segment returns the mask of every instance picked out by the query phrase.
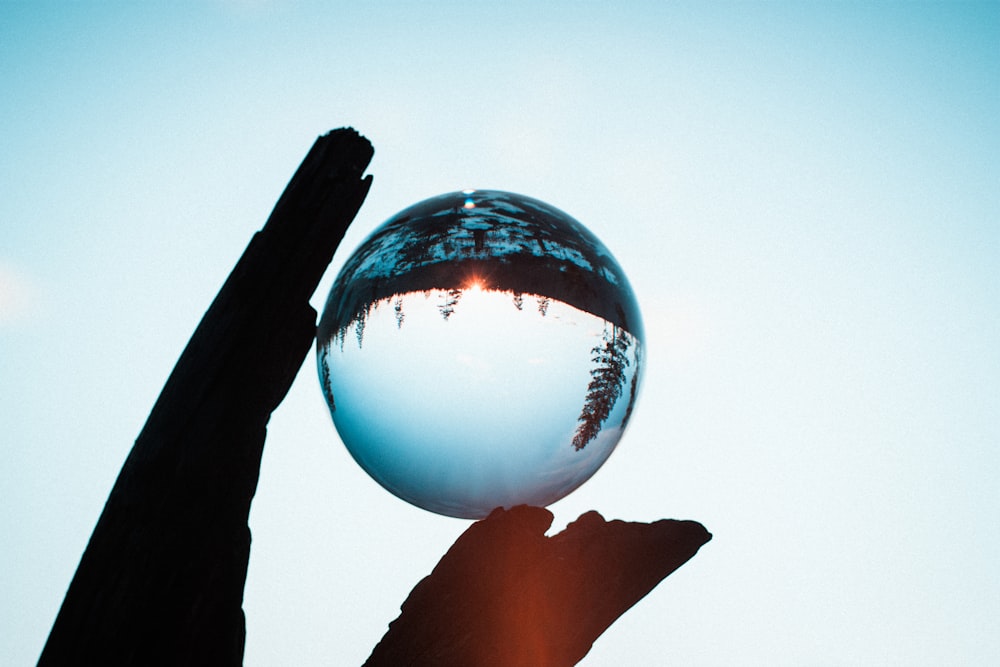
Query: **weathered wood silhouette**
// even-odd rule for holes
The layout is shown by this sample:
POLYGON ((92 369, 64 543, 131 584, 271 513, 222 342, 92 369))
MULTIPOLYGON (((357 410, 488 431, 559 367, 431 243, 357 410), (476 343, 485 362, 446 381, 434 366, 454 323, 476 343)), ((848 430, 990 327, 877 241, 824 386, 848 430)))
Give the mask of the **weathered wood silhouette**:
MULTIPOLYGON (((308 302, 371 185, 371 176, 362 176, 374 154, 370 143, 350 128, 320 136, 289 183, 263 229, 255 235, 189 341, 126 460, 81 559, 40 658, 39 665, 241 665, 246 632, 242 604, 250 547, 249 508, 256 489, 268 418, 286 394, 316 336, 316 314, 308 302)), ((369 665, 570 665, 584 655, 597 635, 711 538, 698 523, 661 521, 650 525, 603 521, 596 513, 587 513, 557 537, 544 537, 552 516, 544 509, 520 507, 473 524, 405 603, 402 615, 373 653, 369 665)))
POLYGON ((368 192, 372 178, 361 176, 372 158, 372 144, 352 130, 342 128, 319 138, 289 183, 263 229, 255 235, 196 330, 168 380, 121 471, 80 562, 42 654, 39 665, 240 665, 246 635, 242 602, 250 545, 247 517, 256 486, 268 419, 287 392, 314 340, 316 313, 308 303, 344 234, 368 192))

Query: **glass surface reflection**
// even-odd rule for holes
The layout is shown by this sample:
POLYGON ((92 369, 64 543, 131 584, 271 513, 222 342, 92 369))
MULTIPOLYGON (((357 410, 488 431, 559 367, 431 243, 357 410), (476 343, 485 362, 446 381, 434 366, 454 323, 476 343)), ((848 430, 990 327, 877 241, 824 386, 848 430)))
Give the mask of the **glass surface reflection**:
POLYGON ((567 495, 593 475, 616 447, 635 404, 642 368, 642 325, 634 295, 621 268, 600 241, 570 216, 535 199, 497 191, 463 191, 429 199, 405 210, 378 228, 347 261, 330 293, 318 331, 318 365, 321 382, 336 428, 352 456, 372 477, 395 495, 430 511, 462 518, 482 518, 496 507, 526 503, 543 507, 567 495))

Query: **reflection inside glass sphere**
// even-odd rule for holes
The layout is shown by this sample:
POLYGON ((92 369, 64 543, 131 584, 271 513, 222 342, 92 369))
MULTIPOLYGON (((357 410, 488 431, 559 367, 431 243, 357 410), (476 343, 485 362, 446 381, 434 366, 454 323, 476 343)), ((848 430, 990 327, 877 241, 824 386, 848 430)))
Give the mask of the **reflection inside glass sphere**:
POLYGON ((379 227, 346 262, 332 288, 320 322, 317 346, 320 381, 339 435, 359 465, 393 494, 427 510, 455 517, 481 518, 497 507, 523 504, 545 506, 565 496, 591 477, 614 450, 633 410, 641 377, 643 332, 638 307, 623 271, 601 242, 572 217, 538 200, 505 192, 468 190, 432 198, 404 210, 379 227))

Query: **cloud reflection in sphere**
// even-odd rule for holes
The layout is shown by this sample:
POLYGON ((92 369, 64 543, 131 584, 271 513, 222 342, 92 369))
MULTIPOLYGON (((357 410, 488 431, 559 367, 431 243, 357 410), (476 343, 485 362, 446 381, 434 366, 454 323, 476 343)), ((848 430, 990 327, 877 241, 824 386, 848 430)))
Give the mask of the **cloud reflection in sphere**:
POLYGON ((563 212, 536 199, 501 191, 465 190, 428 199, 402 211, 379 227, 349 258, 334 283, 320 321, 317 346, 320 381, 338 433, 358 465, 390 492, 423 509, 454 517, 483 518, 495 507, 522 504, 545 506, 563 498, 591 477, 613 452, 632 414, 641 377, 643 330, 638 306, 624 272, 603 244, 581 224, 563 212))

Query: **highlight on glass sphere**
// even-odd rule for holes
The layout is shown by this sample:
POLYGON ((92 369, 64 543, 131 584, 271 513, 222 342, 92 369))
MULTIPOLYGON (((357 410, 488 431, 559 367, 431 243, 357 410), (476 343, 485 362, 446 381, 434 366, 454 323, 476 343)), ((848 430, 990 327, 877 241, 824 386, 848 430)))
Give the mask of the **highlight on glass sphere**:
POLYGON ((496 508, 523 504, 546 506, 564 497, 589 479, 614 451, 633 411, 641 378, 643 330, 638 304, 622 268, 596 236, 569 215, 537 199, 501 191, 466 190, 429 198, 398 213, 374 231, 349 258, 333 284, 319 326, 317 345, 319 378, 338 434, 357 463, 389 492, 421 508, 449 516, 474 519, 483 518, 496 508))

